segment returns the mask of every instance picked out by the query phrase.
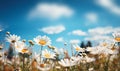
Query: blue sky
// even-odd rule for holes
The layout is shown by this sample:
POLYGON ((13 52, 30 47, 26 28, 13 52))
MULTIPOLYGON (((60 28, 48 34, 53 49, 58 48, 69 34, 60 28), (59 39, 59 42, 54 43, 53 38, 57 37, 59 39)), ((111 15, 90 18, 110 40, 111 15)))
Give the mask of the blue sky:
POLYGON ((109 39, 111 38, 111 33, 116 31, 120 31, 120 0, 0 0, 0 39, 1 41, 4 40, 5 36, 5 32, 8 31, 12 33, 13 34, 19 35, 23 39, 29 40, 32 39, 38 35, 46 35, 51 38, 52 42, 52 45, 59 47, 63 47, 63 43, 66 42, 69 44, 70 43, 80 43, 81 41, 85 41, 89 40, 94 41, 109 39))

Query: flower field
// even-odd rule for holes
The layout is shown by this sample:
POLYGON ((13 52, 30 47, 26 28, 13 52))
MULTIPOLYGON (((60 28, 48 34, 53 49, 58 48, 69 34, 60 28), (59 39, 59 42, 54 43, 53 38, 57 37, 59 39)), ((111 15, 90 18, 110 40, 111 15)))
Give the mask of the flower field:
MULTIPOLYGON (((120 71, 120 32, 116 32, 112 34, 113 36, 112 41, 108 41, 106 40, 102 42, 95 46, 90 47, 82 48, 77 44, 71 44, 71 46, 69 50, 63 48, 57 48, 57 46, 52 45, 52 40, 47 36, 41 36, 39 35, 34 38, 32 39, 34 40, 21 40, 23 39, 19 36, 14 34, 12 34, 9 32, 7 32, 5 38, 6 42, 0 44, 0 71, 120 71), (33 46, 38 45, 39 49, 40 50, 34 51, 33 50, 33 49, 37 49, 33 46), (8 45, 3 44, 5 43, 8 43, 8 45), (5 47, 8 47, 6 50, 5 47), (71 51, 70 53, 67 51, 71 51)), ((66 42, 63 46, 67 46, 66 42)))

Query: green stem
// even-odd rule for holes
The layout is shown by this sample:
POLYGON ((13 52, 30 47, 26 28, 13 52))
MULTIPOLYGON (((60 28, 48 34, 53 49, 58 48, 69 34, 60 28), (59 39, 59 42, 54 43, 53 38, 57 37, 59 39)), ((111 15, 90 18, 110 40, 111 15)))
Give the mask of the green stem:
MULTIPOLYGON (((14 65, 15 63, 15 71, 17 69, 17 65, 16 61, 17 57, 15 47, 13 47, 14 52, 15 56, 14 65)), ((15 45, 15 44, 16 43, 12 44, 15 45)))
POLYGON ((42 56, 42 52, 43 46, 41 46, 40 53, 40 63, 42 63, 41 56, 42 56))
POLYGON ((71 44, 71 48, 72 56, 74 56, 73 52, 73 48, 71 44))
POLYGON ((23 56, 23 69, 21 70, 24 70, 24 53, 23 56))

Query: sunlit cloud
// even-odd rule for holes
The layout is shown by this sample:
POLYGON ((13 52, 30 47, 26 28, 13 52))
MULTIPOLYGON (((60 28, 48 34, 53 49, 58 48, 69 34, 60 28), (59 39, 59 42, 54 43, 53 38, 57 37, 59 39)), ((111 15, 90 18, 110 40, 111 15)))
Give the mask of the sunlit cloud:
POLYGON ((64 42, 64 41, 63 37, 60 37, 56 39, 56 42, 64 42))
POLYGON ((113 39, 109 36, 101 35, 93 35, 95 36, 86 37, 85 40, 98 41, 105 40, 109 40, 113 39))
POLYGON ((119 6, 116 4, 115 4, 114 0, 97 0, 96 3, 101 6, 108 10, 109 11, 115 14, 120 15, 120 6, 119 6))
POLYGON ((41 31, 48 34, 58 34, 64 31, 65 29, 66 28, 62 25, 56 25, 58 26, 53 26, 43 27, 42 29, 38 29, 41 31))
POLYGON ((76 39, 70 40, 70 43, 73 44, 79 44, 80 42, 80 40, 76 39))
POLYGON ((93 28, 88 30, 88 33, 92 35, 104 35, 109 34, 116 31, 120 31, 120 27, 113 28, 112 26, 108 26, 106 27, 99 27, 93 28))
POLYGON ((85 37, 84 40, 98 41, 101 40, 112 40, 112 36, 109 35, 112 35, 113 32, 120 32, 120 27, 117 27, 107 26, 105 27, 98 27, 90 29, 88 29, 88 32, 89 36, 85 37))
POLYGON ((88 12, 90 13, 86 13, 85 16, 86 20, 90 23, 96 23, 98 20, 98 15, 97 14, 93 12, 88 12))
POLYGON ((87 34, 87 33, 81 30, 73 30, 73 31, 68 33, 69 35, 73 35, 82 36, 86 36, 87 34))
POLYGON ((44 18, 55 19, 55 20, 60 18, 63 17, 69 17, 73 15, 74 11, 72 9, 65 5, 63 5, 52 3, 41 3, 37 5, 36 8, 35 8, 30 12, 29 16, 30 18, 34 18, 38 17, 36 18, 43 17, 44 18))

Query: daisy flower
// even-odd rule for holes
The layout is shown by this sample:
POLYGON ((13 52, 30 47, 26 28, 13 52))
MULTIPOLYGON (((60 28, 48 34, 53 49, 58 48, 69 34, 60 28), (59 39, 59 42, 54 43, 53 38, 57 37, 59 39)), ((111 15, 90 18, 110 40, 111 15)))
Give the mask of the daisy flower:
POLYGON ((79 63, 82 57, 77 56, 76 58, 76 56, 72 56, 70 59, 76 62, 76 64, 80 64, 79 63))
POLYGON ((52 53, 46 49, 47 50, 42 51, 42 57, 50 59, 54 59, 55 58, 55 54, 53 53, 52 53))
POLYGON ((109 45, 108 43, 104 42, 100 44, 100 45, 105 47, 109 45))
POLYGON ((99 46, 102 47, 107 47, 107 48, 111 47, 114 43, 114 41, 112 40, 105 40, 102 42, 100 42, 99 46))
POLYGON ((15 34, 11 35, 10 35, 6 37, 7 42, 14 43, 20 40, 20 36, 14 35, 15 34))
POLYGON ((70 67, 76 65, 76 61, 74 61, 71 59, 63 59, 57 62, 59 63, 59 64, 64 67, 70 67))
POLYGON ((19 51, 19 52, 23 54, 26 53, 28 53, 30 51, 26 48, 24 48, 19 51))
POLYGON ((38 37, 34 38, 34 40, 36 43, 37 44, 43 46, 52 44, 51 43, 51 41, 49 37, 45 36, 36 36, 38 37))
POLYGON ((95 54, 99 55, 99 58, 103 58, 109 56, 107 55, 116 54, 118 53, 117 49, 112 49, 105 47, 97 46, 95 47, 90 48, 92 49, 88 48, 86 49, 91 52, 89 53, 95 55, 97 55, 95 54))
POLYGON ((92 49, 95 47, 87 47, 85 50, 90 52, 94 50, 92 49))
POLYGON ((73 46, 77 52, 84 52, 84 49, 82 48, 78 45, 75 45, 73 46))
POLYGON ((88 71, 94 71, 94 68, 89 68, 88 71))
POLYGON ((94 55, 98 54, 100 48, 98 47, 87 47, 86 51, 89 51, 91 53, 89 54, 94 54, 94 55))
POLYGON ((90 63, 88 62, 94 62, 96 59, 94 57, 90 58, 91 57, 86 56, 86 62, 90 63))
POLYGON ((51 64, 42 63, 44 64, 40 64, 36 67, 41 71, 49 71, 51 68, 52 67, 51 64))
POLYGON ((113 35, 115 42, 120 42, 120 32, 117 32, 113 33, 113 35))
POLYGON ((38 61, 37 68, 41 71, 49 71, 53 66, 54 68, 54 64, 53 61, 48 60, 47 62, 43 60, 42 59, 42 63, 39 63, 38 61))
POLYGON ((33 53, 33 58, 35 59, 39 58, 39 56, 40 54, 36 52, 33 53))
POLYGON ((79 61, 82 63, 89 63, 95 61, 95 58, 93 57, 88 57, 86 54, 85 56, 79 57, 79 61))
POLYGON ((17 42, 16 42, 14 46, 16 51, 18 52, 22 50, 26 45, 24 42, 20 41, 19 41, 17 42))

